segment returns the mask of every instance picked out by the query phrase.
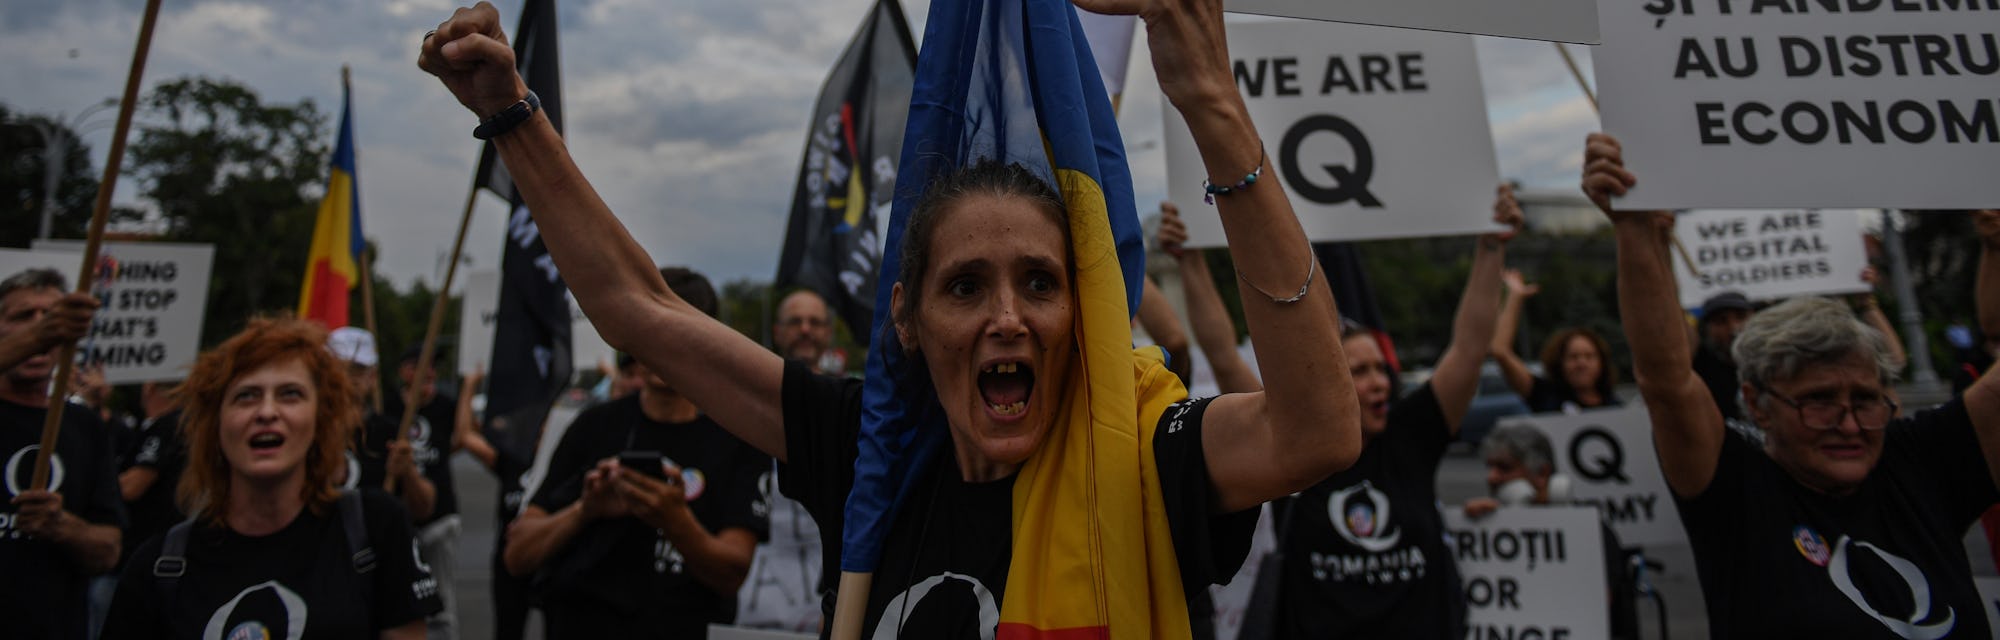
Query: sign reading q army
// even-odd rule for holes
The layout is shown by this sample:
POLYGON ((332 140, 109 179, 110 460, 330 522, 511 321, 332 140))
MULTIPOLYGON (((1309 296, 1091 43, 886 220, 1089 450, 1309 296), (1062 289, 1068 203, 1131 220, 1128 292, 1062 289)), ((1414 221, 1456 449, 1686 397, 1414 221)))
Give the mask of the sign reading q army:
MULTIPOLYGON (((1234 77, 1263 141, 1267 159, 1260 180, 1246 189, 1284 188, 1309 239, 1317 242, 1481 233, 1494 230, 1490 212, 1498 174, 1475 52, 1468 36, 1298 20, 1230 23, 1228 27, 1234 77)), ((1204 203, 1204 179, 1232 186, 1254 167, 1247 163, 1233 174, 1210 176, 1179 113, 1167 109, 1164 125, 1170 196, 1188 225, 1190 247, 1221 247, 1225 243, 1216 209, 1204 203)))
POLYGON ((1636 402, 1625 407, 1589 410, 1573 415, 1551 413, 1502 419, 1501 425, 1525 424, 1541 431, 1549 439, 1555 455, 1555 471, 1573 478, 1573 497, 1576 504, 1594 505, 1624 545, 1686 544, 1686 536, 1671 493, 1660 469, 1651 434, 1650 419, 1644 407, 1636 402))

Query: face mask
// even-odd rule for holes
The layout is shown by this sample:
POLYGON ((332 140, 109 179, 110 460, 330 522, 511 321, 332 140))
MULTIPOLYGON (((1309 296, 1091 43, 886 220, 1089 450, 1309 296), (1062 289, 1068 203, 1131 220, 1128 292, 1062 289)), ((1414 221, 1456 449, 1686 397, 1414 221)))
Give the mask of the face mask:
POLYGON ((1569 476, 1562 474, 1553 474, 1548 482, 1547 492, 1550 503, 1564 503, 1571 500, 1572 482, 1569 476))
POLYGON ((1503 505, 1510 506, 1519 506, 1532 504, 1536 496, 1536 491, 1532 484, 1526 479, 1519 478, 1509 481, 1500 486, 1494 493, 1495 499, 1503 505))

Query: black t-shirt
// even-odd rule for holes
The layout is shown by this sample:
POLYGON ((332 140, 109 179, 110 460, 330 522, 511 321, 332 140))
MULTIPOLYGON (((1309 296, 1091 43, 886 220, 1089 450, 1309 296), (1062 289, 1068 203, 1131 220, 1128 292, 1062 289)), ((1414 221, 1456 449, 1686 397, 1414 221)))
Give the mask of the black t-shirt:
POLYGON ((263 536, 245 536, 227 528, 196 525, 187 539, 185 572, 168 595, 153 572, 161 552, 164 536, 156 536, 139 547, 121 576, 101 638, 108 640, 164 638, 278 638, 375 640, 380 631, 419 621, 441 609, 436 582, 417 553, 412 526, 398 501, 374 488, 361 492, 363 517, 376 564, 368 573, 357 573, 338 506, 327 505, 318 513, 306 508, 282 530, 263 536))
MULTIPOLYGON (((434 509, 430 517, 416 523, 419 528, 458 512, 457 499, 450 467, 451 437, 456 424, 456 399, 437 393, 430 401, 419 407, 409 435, 414 460, 424 477, 432 483, 436 493, 434 509)), ((386 452, 387 442, 394 432, 394 425, 399 424, 403 414, 402 398, 395 396, 384 397, 383 413, 388 419, 389 431, 369 434, 368 444, 379 453, 386 452)), ((379 429, 376 422, 373 427, 379 429)))
POLYGON ((1801 486, 1764 452, 1732 431, 1726 432, 1713 480, 1699 496, 1675 500, 1692 546, 1714 638, 1987 638, 1989 631, 1981 599, 1973 583, 1961 536, 1983 511, 2000 499, 1962 399, 1892 422, 1885 433, 1880 461, 1853 494, 1836 498, 1801 486))
MULTIPOLYGON (((26 638, 80 638, 84 635, 85 584, 89 576, 82 573, 66 546, 32 537, 18 529, 15 520, 18 509, 11 499, 30 488, 46 410, 0 401, 0 455, 5 455, 5 496, 0 499, 0 607, 1 635, 26 638)), ((123 527, 125 514, 115 471, 116 460, 103 425, 89 408, 71 403, 65 410, 55 452, 51 457, 49 487, 63 497, 63 509, 93 524, 123 527)))
POLYGON ((1385 430, 1367 443, 1355 465, 1278 504, 1276 512, 1292 514, 1282 533, 1283 571, 1280 584, 1279 637, 1455 639, 1463 635, 1466 607, 1452 554, 1444 544, 1444 528, 1435 493, 1435 474, 1451 434, 1433 389, 1427 385, 1390 406, 1385 430))
POLYGON ((1744 415, 1739 404, 1740 384, 1736 366, 1728 362, 1708 346, 1704 344, 1697 348, 1692 363, 1692 367, 1697 376, 1701 378, 1706 385, 1725 418, 1736 420, 1744 420, 1744 415))
POLYGON ((136 499, 125 504, 129 512, 129 525, 124 533, 123 558, 129 559, 139 543, 159 534, 185 518, 176 501, 176 489, 186 464, 186 454, 180 427, 182 411, 174 410, 144 421, 140 426, 139 435, 130 457, 131 467, 150 469, 156 473, 155 481, 136 499))
MULTIPOLYGON (((903 619, 902 638, 991 638, 1005 591, 1011 555, 1011 519, 1014 476, 986 483, 965 483, 954 456, 946 452, 914 486, 888 531, 864 620, 863 635, 870 638, 893 602, 903 619)), ((846 501, 854 483, 854 464, 858 454, 862 381, 814 374, 802 365, 787 362, 782 392, 788 460, 778 471, 781 493, 804 504, 820 527, 823 547, 823 575, 838 575, 846 501)), ((1259 509, 1212 516, 1209 512, 1212 493, 1201 443, 1202 421, 1211 398, 1185 401, 1167 409, 1161 420, 1180 419, 1183 428, 1155 430, 1155 459, 1184 589, 1192 592, 1232 577, 1246 556, 1259 509)), ((830 620, 832 597, 821 604, 830 620)))
MULTIPOLYGON (((682 555, 660 531, 630 516, 592 522, 546 561, 537 579, 552 637, 629 637, 702 638, 709 623, 733 623, 737 607, 734 593, 718 594, 687 572, 682 555)), ((689 507, 697 520, 712 534, 736 527, 750 531, 760 542, 768 537, 768 520, 756 480, 770 466, 770 458, 736 439, 705 415, 685 423, 654 422, 643 414, 638 393, 584 411, 571 423, 549 462, 546 478, 529 503, 553 514, 581 498, 585 474, 602 460, 629 451, 654 451, 681 468, 689 507)))
POLYGON ((1573 406, 1579 409, 1588 408, 1621 406, 1622 402, 1613 394, 1600 394, 1604 402, 1596 407, 1586 407, 1579 401, 1575 392, 1567 383, 1557 382, 1541 376, 1535 376, 1529 395, 1524 399, 1531 412, 1540 413, 1566 411, 1568 407, 1573 406))

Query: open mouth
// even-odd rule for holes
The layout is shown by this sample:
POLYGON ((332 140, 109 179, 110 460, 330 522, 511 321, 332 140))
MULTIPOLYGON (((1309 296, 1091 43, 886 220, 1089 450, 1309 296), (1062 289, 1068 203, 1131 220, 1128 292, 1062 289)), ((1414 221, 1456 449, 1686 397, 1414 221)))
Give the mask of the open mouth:
POLYGON ((988 411, 1000 417, 1014 417, 1024 414, 1028 400, 1032 394, 1034 379, 1032 367, 1023 362, 1004 362, 987 365, 980 373, 977 380, 982 399, 988 411))
POLYGON ((267 432, 252 436, 249 443, 252 452, 264 452, 275 451, 284 445, 285 439, 283 435, 271 432, 267 432))

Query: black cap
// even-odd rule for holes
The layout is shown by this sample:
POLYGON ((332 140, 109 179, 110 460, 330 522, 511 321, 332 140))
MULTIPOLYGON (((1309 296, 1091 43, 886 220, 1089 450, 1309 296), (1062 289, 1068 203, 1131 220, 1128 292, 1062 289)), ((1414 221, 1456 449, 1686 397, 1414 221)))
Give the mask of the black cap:
POLYGON ((1732 310, 1754 311, 1754 307, 1744 294, 1734 291, 1727 291, 1715 295, 1704 301, 1700 309, 1700 318, 1706 319, 1721 311, 1732 310))

